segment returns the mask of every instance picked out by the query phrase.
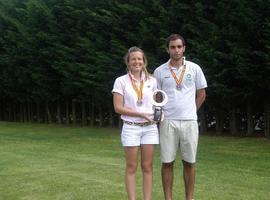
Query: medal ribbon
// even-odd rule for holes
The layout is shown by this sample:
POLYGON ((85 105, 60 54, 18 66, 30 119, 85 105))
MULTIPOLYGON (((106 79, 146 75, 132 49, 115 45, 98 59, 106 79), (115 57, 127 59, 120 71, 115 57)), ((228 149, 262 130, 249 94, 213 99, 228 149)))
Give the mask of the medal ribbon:
POLYGON ((142 93, 144 82, 142 79, 140 82, 140 88, 139 90, 135 81, 131 76, 129 73, 129 75, 130 79, 132 83, 133 88, 135 91, 137 95, 138 99, 138 101, 142 100, 142 93))
POLYGON ((186 68, 186 63, 184 63, 184 67, 182 71, 181 72, 179 79, 177 78, 175 73, 174 72, 170 63, 169 64, 170 71, 177 85, 180 85, 182 82, 186 68))

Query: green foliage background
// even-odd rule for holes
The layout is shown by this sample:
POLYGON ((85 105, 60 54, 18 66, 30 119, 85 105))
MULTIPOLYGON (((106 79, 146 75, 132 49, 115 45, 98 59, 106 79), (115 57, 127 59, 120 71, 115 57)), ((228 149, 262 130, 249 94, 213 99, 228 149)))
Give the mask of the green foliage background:
POLYGON ((238 114, 244 113, 252 117, 256 112, 265 113, 265 128, 267 133, 270 128, 269 116, 270 70, 269 60, 270 52, 270 26, 269 13, 270 1, 255 0, 187 1, 165 1, 155 0, 139 1, 107 0, 101 1, 77 0, 1 0, 0 5, 0 99, 3 103, 2 113, 9 112, 8 116, 2 115, 1 119, 13 121, 66 121, 77 119, 73 112, 73 119, 69 117, 71 101, 89 102, 85 105, 91 107, 85 112, 83 107, 78 115, 83 115, 82 120, 85 125, 85 116, 89 116, 95 122, 98 117, 100 122, 112 117, 110 124, 117 124, 117 120, 112 113, 111 90, 115 78, 126 73, 126 68, 122 59, 128 48, 135 45, 141 47, 147 54, 149 61, 149 71, 152 72, 155 68, 168 59, 165 49, 165 39, 172 33, 180 33, 187 41, 187 58, 199 64, 205 72, 209 86, 207 92, 208 96, 206 106, 207 113, 218 118, 216 113, 219 109, 224 115, 238 107, 238 114), (61 116, 60 109, 66 112, 65 119, 61 116), (37 116, 40 108, 44 110, 41 117, 37 116), (245 112, 248 106, 253 109, 252 113, 245 112), (21 113, 20 117, 13 113, 21 113), (64 103, 68 106, 61 108, 64 103), (35 108, 36 104, 42 107, 35 108))

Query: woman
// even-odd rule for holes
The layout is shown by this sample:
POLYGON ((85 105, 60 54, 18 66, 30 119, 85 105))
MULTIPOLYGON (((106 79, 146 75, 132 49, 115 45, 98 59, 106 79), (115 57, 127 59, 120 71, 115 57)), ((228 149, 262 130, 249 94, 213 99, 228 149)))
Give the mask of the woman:
POLYGON ((156 79, 149 75, 146 68, 147 64, 147 60, 143 51, 137 47, 131 47, 124 58, 128 70, 127 74, 117 78, 115 81, 112 92, 113 94, 113 101, 115 112, 119 113, 123 122, 121 137, 122 144, 124 148, 126 163, 125 182, 129 200, 136 200, 136 174, 138 153, 140 149, 141 157, 141 166, 143 177, 143 192, 144 200, 150 200, 152 193, 152 167, 154 152, 154 145, 159 143, 159 139, 157 126, 153 120, 153 111, 151 101, 153 92, 157 87, 156 79))

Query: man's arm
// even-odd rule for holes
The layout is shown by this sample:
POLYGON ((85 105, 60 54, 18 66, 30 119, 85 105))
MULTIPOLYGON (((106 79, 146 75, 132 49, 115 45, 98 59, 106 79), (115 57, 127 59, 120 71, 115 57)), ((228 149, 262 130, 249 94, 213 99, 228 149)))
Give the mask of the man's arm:
POLYGON ((196 102, 197 112, 205 100, 206 96, 206 92, 204 87, 203 89, 200 89, 196 91, 196 102))

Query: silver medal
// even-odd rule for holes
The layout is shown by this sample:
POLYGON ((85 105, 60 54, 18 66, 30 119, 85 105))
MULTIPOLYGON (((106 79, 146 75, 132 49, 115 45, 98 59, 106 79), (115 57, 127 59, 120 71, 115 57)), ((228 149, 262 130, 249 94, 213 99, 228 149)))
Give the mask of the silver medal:
POLYGON ((143 102, 141 101, 143 100, 137 100, 137 106, 141 106, 143 102))
POLYGON ((182 90, 180 89, 182 88, 180 84, 178 85, 176 85, 176 89, 178 90, 182 90))

